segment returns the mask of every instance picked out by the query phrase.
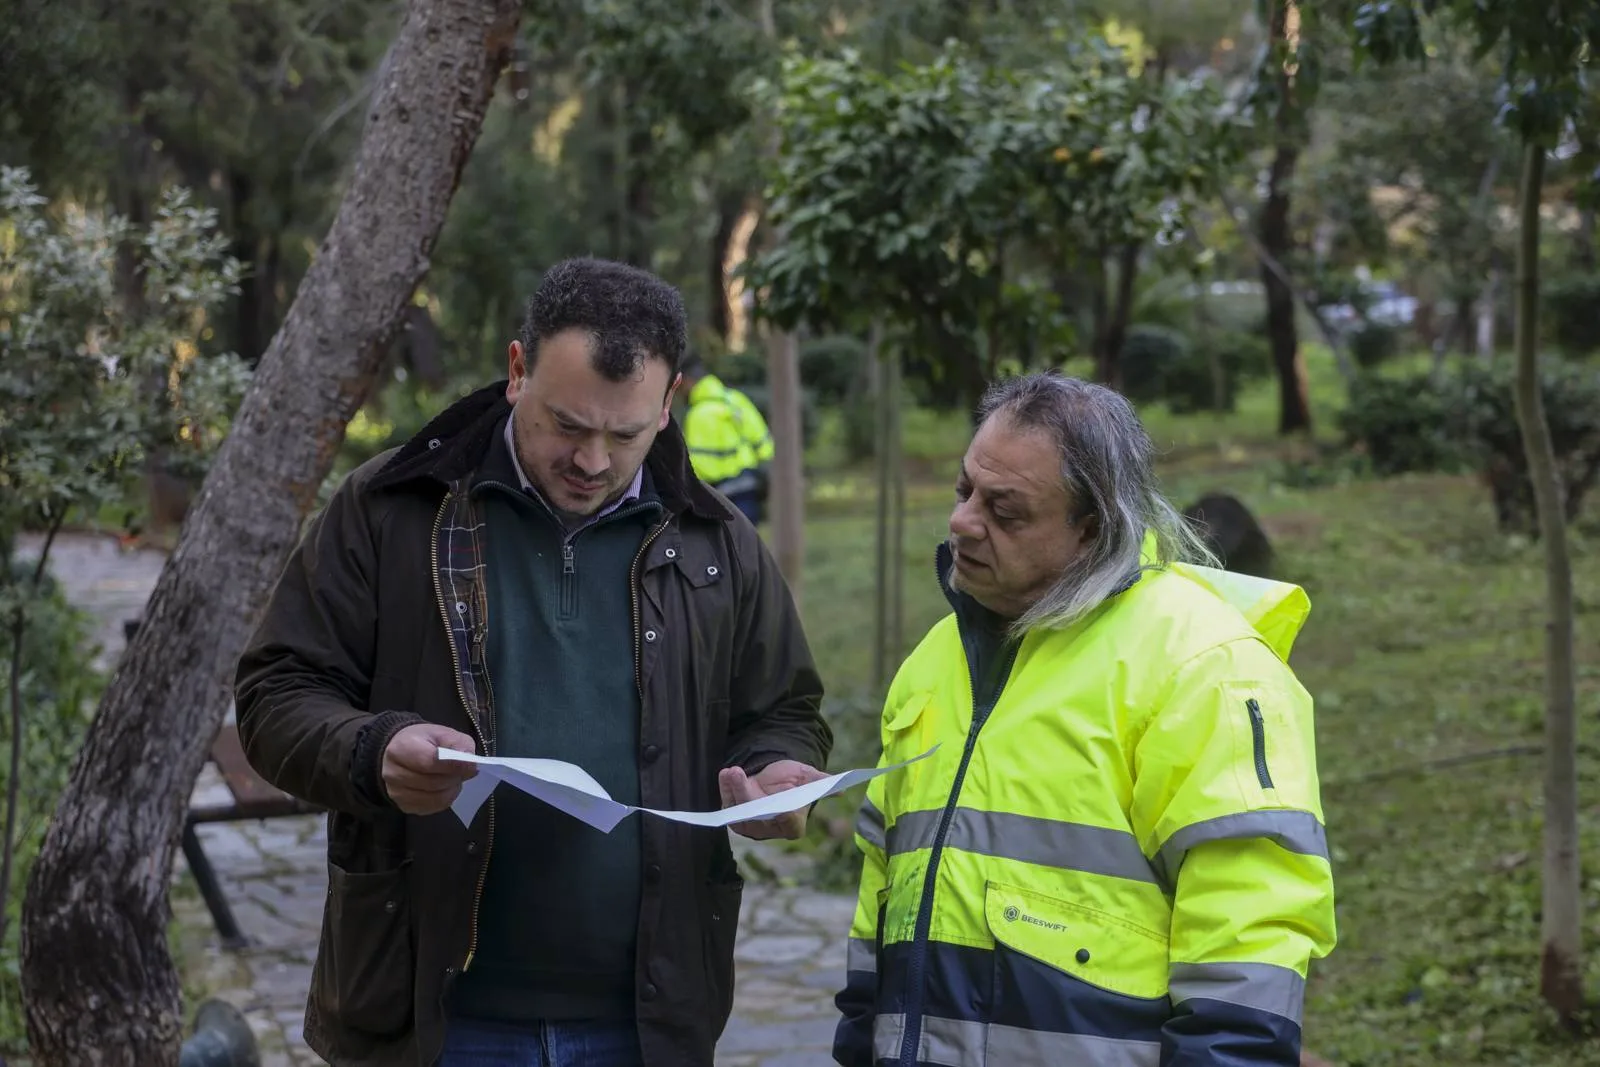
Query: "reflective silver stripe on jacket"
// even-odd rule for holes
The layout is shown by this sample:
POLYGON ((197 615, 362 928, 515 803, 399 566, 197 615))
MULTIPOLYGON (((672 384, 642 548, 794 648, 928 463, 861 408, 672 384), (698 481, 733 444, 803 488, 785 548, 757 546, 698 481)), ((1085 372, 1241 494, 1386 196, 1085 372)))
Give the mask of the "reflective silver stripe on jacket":
POLYGON ((1192 824, 1175 831, 1159 851, 1153 865, 1165 886, 1174 887, 1184 858, 1191 848, 1211 841, 1259 838, 1273 841, 1286 851, 1328 859, 1328 849, 1325 828, 1312 812, 1282 808, 1278 810, 1261 810, 1232 814, 1192 824))
MULTIPOLYGON (((947 848, 1062 869, 1068 869, 1159 884, 1156 874, 1133 835, 1127 831, 1026 815, 958 808, 951 821, 945 843, 947 848)), ((942 813, 939 809, 902 814, 887 832, 887 850, 891 856, 932 847, 942 813)))
POLYGON ((1170 996, 1175 1005, 1191 999, 1209 999, 1277 1015, 1301 1025, 1305 981, 1295 970, 1271 964, 1250 962, 1204 964, 1178 963, 1171 967, 1170 996))
MULTIPOLYGON (((924 1016, 916 1059, 919 1064, 947 1067, 1082 1067, 1159 1067, 1161 1047, 1157 1042, 1126 1040, 1095 1036, 1062 1033, 924 1016)), ((875 1060, 899 1058, 906 1020, 903 1014, 880 1015, 874 1020, 873 1043, 875 1060)))

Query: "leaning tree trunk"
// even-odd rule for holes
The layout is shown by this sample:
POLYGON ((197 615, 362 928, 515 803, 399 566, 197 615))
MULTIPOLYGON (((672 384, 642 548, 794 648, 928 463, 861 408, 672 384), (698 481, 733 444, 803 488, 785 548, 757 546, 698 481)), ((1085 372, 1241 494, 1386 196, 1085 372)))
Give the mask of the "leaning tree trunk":
POLYGON ((180 984, 166 945, 169 877, 189 794, 227 705, 233 665, 335 457, 348 420, 365 397, 405 303, 428 268, 430 254, 516 32, 521 6, 514 0, 412 0, 383 69, 353 171, 337 216, 250 388, 212 468, 86 739, 31 875, 24 913, 22 969, 30 1044, 36 1067, 152 1067, 176 1063, 180 1044, 180 984))
MULTIPOLYGON (((1287 269, 1293 244, 1290 220, 1290 185, 1299 159, 1301 136, 1294 81, 1285 62, 1280 58, 1277 77, 1278 98, 1274 120, 1276 145, 1269 173, 1267 196, 1260 217, 1260 243, 1266 254, 1260 269, 1266 298, 1268 340, 1280 388, 1280 434, 1310 431, 1311 423, 1307 377, 1299 349, 1295 320, 1294 289, 1287 274, 1268 268, 1267 257, 1287 269)), ((1273 6, 1270 30, 1274 45, 1284 45, 1288 39, 1290 0, 1278 0, 1273 6)))
POLYGON ((1540 211, 1544 165, 1544 147, 1525 143, 1517 269, 1515 345, 1517 370, 1515 392, 1517 416, 1534 493, 1539 530, 1544 549, 1547 593, 1543 900, 1541 924, 1541 994, 1567 1026, 1579 1026, 1583 1017, 1582 908, 1577 789, 1574 636, 1574 598, 1563 495, 1543 404, 1539 376, 1538 330, 1540 211))

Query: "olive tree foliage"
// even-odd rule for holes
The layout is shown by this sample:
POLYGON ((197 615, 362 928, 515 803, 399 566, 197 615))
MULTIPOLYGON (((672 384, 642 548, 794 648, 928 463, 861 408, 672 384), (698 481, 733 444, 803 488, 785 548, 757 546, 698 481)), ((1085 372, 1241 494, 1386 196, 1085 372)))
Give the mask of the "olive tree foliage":
POLYGON ((948 401, 969 401, 1009 358, 1025 363, 1060 363, 1067 355, 1061 304, 1049 284, 1053 266, 1102 262, 1109 250, 1129 243, 1170 239, 1183 227, 1186 204, 1210 187, 1232 149, 1231 126, 1216 89, 1202 77, 1150 79, 1134 69, 1126 53, 1097 36, 1067 36, 1054 63, 1021 71, 976 60, 961 45, 948 45, 931 62, 879 71, 849 49, 831 57, 786 56, 778 79, 757 86, 775 117, 783 147, 768 178, 772 218, 787 238, 752 265, 749 276, 760 292, 759 312, 781 325, 861 323, 879 317, 909 347, 935 355, 932 379, 948 401))
MULTIPOLYGON (((26 663, 23 653, 32 615, 48 604, 42 595, 51 544, 64 523, 126 499, 149 451, 162 446, 186 451, 199 462, 222 438, 249 376, 242 362, 230 354, 201 355, 213 314, 225 303, 238 281, 238 265, 228 257, 213 213, 198 206, 188 191, 174 188, 161 197, 150 225, 136 229, 117 216, 48 202, 21 168, 0 168, 0 625, 5 643, 0 659, 9 665, 7 763, 0 773, 6 792, 0 880, 0 944, 6 944, 11 886, 22 881, 16 858, 32 854, 32 838, 54 800, 53 789, 72 752, 31 753, 27 762, 20 758, 37 731, 23 700, 25 673, 46 665, 26 663), (133 308, 117 296, 118 248, 136 247, 143 279, 143 299, 133 308), (45 533, 44 546, 27 568, 11 566, 18 536, 29 529, 45 533), (51 780, 26 784, 25 771, 51 780)), ((88 708, 65 711, 86 724, 88 708)))
POLYGON ((139 473, 147 449, 169 444, 199 452, 218 444, 248 380, 248 370, 231 354, 201 354, 211 333, 210 316, 231 294, 238 281, 238 264, 226 255, 226 240, 215 228, 215 212, 198 206, 189 192, 176 187, 163 195, 151 224, 135 231, 124 219, 67 204, 54 207, 34 189, 23 169, 0 169, 0 412, 0 546, 9 549, 23 528, 49 528, 119 498, 139 473), (126 240, 137 248, 144 289, 137 309, 127 306, 116 293, 117 251, 126 240))

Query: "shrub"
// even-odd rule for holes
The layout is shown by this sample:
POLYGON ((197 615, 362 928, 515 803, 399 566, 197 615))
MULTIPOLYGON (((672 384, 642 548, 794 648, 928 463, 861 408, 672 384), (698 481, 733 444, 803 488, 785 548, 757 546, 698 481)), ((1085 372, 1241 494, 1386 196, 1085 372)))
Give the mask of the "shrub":
POLYGON ((864 376, 864 363, 867 357, 865 343, 846 333, 815 338, 802 343, 799 350, 800 374, 803 385, 814 394, 818 404, 830 406, 844 402, 864 376))
POLYGON ((860 390, 847 397, 839 407, 843 451, 847 460, 853 462, 876 455, 876 437, 878 421, 877 399, 865 390, 860 390))
MULTIPOLYGON (((808 447, 815 438, 819 425, 819 415, 815 397, 810 390, 803 386, 801 392, 801 415, 802 447, 808 447)), ((750 398, 767 422, 770 428, 772 420, 770 404, 770 390, 764 382, 758 385, 736 386, 750 398)))
MULTIPOLYGON (((1375 474, 1386 476, 1409 472, 1475 469, 1490 489, 1497 521, 1503 532, 1536 534, 1537 522, 1533 494, 1515 408, 1512 367, 1504 364, 1487 368, 1475 363, 1440 383, 1425 374, 1396 377, 1362 376, 1352 388, 1350 404, 1339 417, 1347 439, 1363 448, 1375 474)), ((1567 522, 1576 520, 1587 492, 1600 480, 1600 372, 1579 365, 1556 363, 1542 367, 1541 392, 1564 495, 1567 522)))
MULTIPOLYGON (((1537 520, 1533 492, 1515 408, 1511 366, 1473 367, 1463 373, 1459 404, 1461 430, 1493 495, 1496 516, 1502 531, 1537 535, 1537 520)), ((1600 372, 1577 365, 1554 363, 1542 368, 1541 393, 1565 500, 1565 518, 1570 523, 1577 519, 1585 495, 1600 477, 1600 372)))
POLYGON ((1350 391, 1349 405, 1339 414, 1340 427, 1349 442, 1365 451, 1374 473, 1382 477, 1405 473, 1463 469, 1468 460, 1459 417, 1459 386, 1453 382, 1441 388, 1425 374, 1402 377, 1383 377, 1367 373, 1356 380, 1350 391))
MULTIPOLYGON (((87 618, 69 605, 47 574, 36 593, 29 595, 21 661, 23 775, 19 782, 19 812, 4 945, 0 943, 0 1055, 21 1052, 25 1035, 18 967, 22 900, 27 875, 78 750, 104 680, 99 673, 90 669, 89 626, 87 618)), ((13 589, 31 588, 33 564, 13 560, 9 580, 13 589)), ((12 638, 8 624, 0 641, 0 678, 10 681, 12 638)), ((1 754, 11 746, 9 693, 0 698, 1 754)), ((9 760, 0 759, 0 798, 7 796, 9 760)))
POLYGON ((1265 374, 1270 364, 1270 352, 1263 332, 1226 331, 1205 333, 1194 341, 1190 358, 1171 368, 1165 384, 1165 391, 1169 405, 1174 412, 1180 414, 1198 411, 1233 411, 1240 385, 1265 374), (1221 370, 1221 393, 1219 398, 1215 378, 1216 368, 1221 370))
POLYGON ((1542 291, 1544 328, 1549 339, 1569 355, 1584 355, 1600 351, 1600 274, 1566 276, 1546 281, 1542 291))
POLYGON ((1400 331, 1394 327, 1380 322, 1365 322, 1349 335, 1349 347, 1352 358, 1357 365, 1365 369, 1372 369, 1392 359, 1398 352, 1400 345, 1400 331))
POLYGON ((766 353, 761 346, 752 346, 739 351, 725 353, 710 366, 711 371, 726 384, 748 392, 750 387, 766 385, 767 379, 766 353))
POLYGON ((1125 393, 1138 404, 1163 400, 1176 415, 1202 411, 1232 411, 1240 384, 1265 372, 1270 359, 1265 341, 1259 332, 1209 331, 1193 341, 1175 329, 1144 324, 1131 327, 1121 355, 1125 393), (1218 369, 1221 373, 1220 383, 1215 379, 1218 369))
POLYGON ((1125 395, 1136 403, 1151 403, 1164 398, 1164 386, 1169 369, 1190 357, 1188 338, 1179 331, 1169 327, 1137 323, 1128 329, 1119 358, 1125 395))

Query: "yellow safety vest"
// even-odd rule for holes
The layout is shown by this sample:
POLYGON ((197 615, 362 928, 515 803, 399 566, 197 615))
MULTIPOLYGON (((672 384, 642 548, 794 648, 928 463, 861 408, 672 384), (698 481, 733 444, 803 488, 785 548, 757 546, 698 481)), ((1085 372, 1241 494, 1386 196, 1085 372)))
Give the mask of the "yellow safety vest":
POLYGON ((702 481, 719 486, 729 483, 774 458, 774 446, 767 424, 754 404, 746 395, 725 385, 713 375, 705 375, 692 389, 688 398, 689 408, 684 421, 684 434, 694 471, 702 481))
POLYGON ((884 765, 939 747, 934 756, 870 783, 855 838, 865 857, 834 1056, 843 1065, 1154 1067, 1169 1063, 1298 1065, 1303 985, 1310 958, 1325 956, 1335 942, 1332 884, 1315 762, 1311 698, 1285 663, 1310 606, 1299 587, 1182 564, 1147 572, 1085 620, 1067 629, 1034 631, 1009 648, 1010 668, 992 708, 975 707, 960 619, 972 603, 947 591, 958 611, 936 625, 900 669, 887 696, 881 727, 884 765))

